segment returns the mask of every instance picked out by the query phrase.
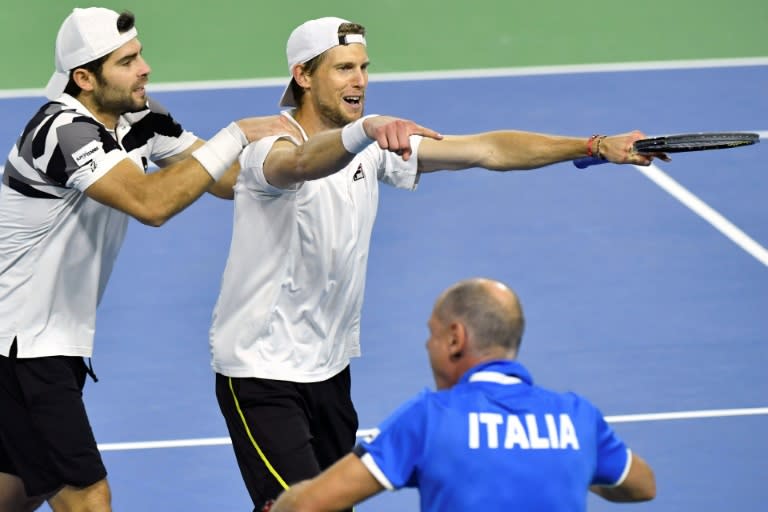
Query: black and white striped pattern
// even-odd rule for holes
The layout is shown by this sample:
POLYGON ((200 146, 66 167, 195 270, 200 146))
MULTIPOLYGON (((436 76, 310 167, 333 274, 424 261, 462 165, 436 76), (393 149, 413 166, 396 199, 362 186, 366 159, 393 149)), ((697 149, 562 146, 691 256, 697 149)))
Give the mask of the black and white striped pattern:
POLYGON ((43 105, 24 128, 6 163, 0 193, 0 341, 0 354, 8 354, 13 338, 18 340, 18 357, 39 357, 56 355, 91 356, 95 326, 95 313, 125 235, 128 219, 127 215, 89 198, 84 191, 127 157, 146 171, 149 161, 158 161, 182 152, 198 139, 193 134, 182 129, 162 107, 152 102, 143 111, 122 115, 113 133, 97 120, 74 98, 63 94, 58 100, 43 105))

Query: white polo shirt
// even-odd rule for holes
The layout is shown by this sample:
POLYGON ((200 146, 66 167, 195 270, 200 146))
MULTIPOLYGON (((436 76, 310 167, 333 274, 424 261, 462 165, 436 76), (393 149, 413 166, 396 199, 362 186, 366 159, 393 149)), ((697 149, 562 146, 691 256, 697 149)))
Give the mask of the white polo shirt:
POLYGON ((415 189, 418 180, 417 159, 420 137, 413 136, 414 153, 408 162, 373 143, 360 153, 343 169, 325 178, 304 182, 287 191, 268 185, 263 172, 263 162, 278 137, 269 137, 251 144, 243 151, 240 161, 242 169, 236 185, 233 236, 220 294, 214 310, 210 338, 213 370, 228 377, 252 377, 300 382, 318 382, 334 376, 348 365, 350 358, 360 355, 360 320, 370 240, 378 204, 378 180, 400 188, 415 189))
POLYGON ((114 133, 109 131, 75 98, 65 94, 55 101, 45 104, 32 118, 8 156, 0 190, 0 354, 8 356, 13 340, 17 339, 18 358, 27 358, 60 355, 88 357, 92 355, 96 311, 125 235, 128 219, 127 215, 89 198, 83 192, 125 158, 129 158, 146 171, 149 161, 159 160, 184 151, 198 139, 190 132, 184 131, 161 106, 150 100, 146 110, 121 116, 114 133))

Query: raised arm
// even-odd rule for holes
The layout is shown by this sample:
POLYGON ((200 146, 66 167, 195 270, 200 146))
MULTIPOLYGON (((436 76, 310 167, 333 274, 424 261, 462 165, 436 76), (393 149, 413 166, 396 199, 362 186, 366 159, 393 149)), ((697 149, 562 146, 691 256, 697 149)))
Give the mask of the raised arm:
POLYGON ((291 133, 296 129, 282 116, 243 119, 222 130, 207 142, 198 141, 184 153, 158 163, 164 168, 159 171, 146 175, 130 158, 125 158, 84 191, 90 198, 126 213, 147 225, 160 226, 177 213, 185 208, 213 186, 219 180, 222 191, 235 182, 237 167, 232 165, 246 143, 276 133, 291 133))
POLYGON ((652 470, 645 460, 633 453, 630 468, 626 478, 620 485, 613 487, 609 487, 593 485, 589 489, 594 493, 609 501, 616 502, 628 502, 647 501, 653 499, 656 494, 655 476, 652 470))
POLYGON ((314 135, 300 146, 287 141, 278 141, 264 160, 264 174, 270 184, 279 188, 287 188, 296 183, 323 178, 341 170, 353 159, 355 155, 375 141, 383 149, 395 152, 407 160, 411 154, 409 135, 419 135, 429 138, 440 139, 441 135, 434 131, 407 120, 384 116, 371 116, 356 121, 347 125, 343 128, 324 131, 314 135))
MULTIPOLYGON (((447 136, 442 140, 423 140, 419 150, 419 172, 428 172, 443 170, 457 170, 478 167, 496 171, 527 170, 586 156, 592 149, 588 138, 568 137, 518 131, 494 131, 469 135, 447 136)), ((638 165, 649 165, 655 156, 667 160, 666 155, 643 156, 632 152, 632 142, 645 137, 639 130, 628 133, 600 138, 599 156, 615 163, 626 163, 638 165)))

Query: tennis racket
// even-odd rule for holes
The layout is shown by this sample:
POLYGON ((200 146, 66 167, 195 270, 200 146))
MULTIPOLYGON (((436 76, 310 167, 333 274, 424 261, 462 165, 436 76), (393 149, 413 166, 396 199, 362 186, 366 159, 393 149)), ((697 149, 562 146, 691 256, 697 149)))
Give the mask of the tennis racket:
MULTIPOLYGON (((693 133, 663 136, 638 140, 634 142, 633 147, 634 152, 645 155, 656 153, 673 153, 732 148, 742 146, 751 145, 759 142, 759 134, 746 132, 707 132, 703 133, 693 133)), ((582 169, 594 165, 608 163, 608 161, 594 157, 585 157, 573 161, 576 167, 582 169)))

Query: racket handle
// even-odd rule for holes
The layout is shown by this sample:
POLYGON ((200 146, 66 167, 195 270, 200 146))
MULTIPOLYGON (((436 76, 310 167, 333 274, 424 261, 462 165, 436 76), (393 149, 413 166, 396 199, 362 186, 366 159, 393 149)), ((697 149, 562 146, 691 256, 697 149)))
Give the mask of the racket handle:
POLYGON ((573 161, 573 165, 580 169, 584 169, 590 166, 603 164, 608 163, 608 160, 598 158, 594 157, 583 157, 573 161))

